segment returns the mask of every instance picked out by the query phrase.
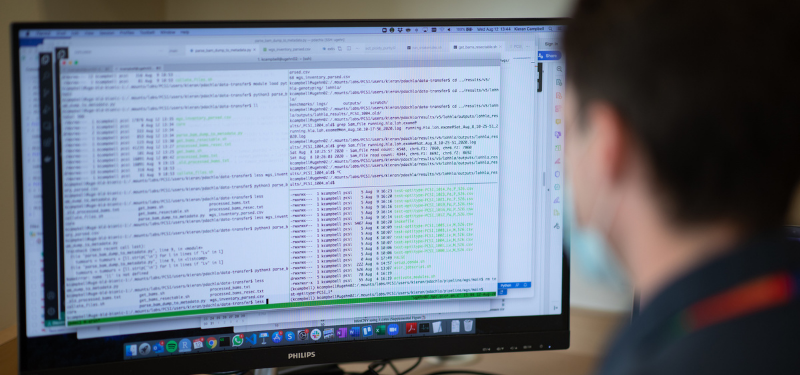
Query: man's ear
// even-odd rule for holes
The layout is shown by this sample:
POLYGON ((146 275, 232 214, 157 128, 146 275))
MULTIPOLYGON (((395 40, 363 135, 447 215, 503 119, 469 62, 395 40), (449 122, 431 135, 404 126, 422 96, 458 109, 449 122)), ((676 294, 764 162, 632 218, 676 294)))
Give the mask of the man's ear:
POLYGON ((599 168, 598 172, 612 184, 622 178, 628 165, 628 157, 631 153, 631 139, 625 126, 623 118, 617 109, 607 102, 594 102, 587 106, 585 112, 585 118, 587 125, 591 128, 591 132, 595 133, 592 142, 592 152, 594 157, 599 158, 594 162, 595 167, 599 168))

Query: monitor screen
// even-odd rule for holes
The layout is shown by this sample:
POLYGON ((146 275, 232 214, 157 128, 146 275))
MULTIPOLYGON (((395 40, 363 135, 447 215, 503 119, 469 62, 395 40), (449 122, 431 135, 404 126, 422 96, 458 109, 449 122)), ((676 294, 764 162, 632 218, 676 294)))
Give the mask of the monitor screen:
POLYGON ((152 369, 190 372, 425 355, 567 348, 568 342, 568 271, 563 214, 563 110, 565 78, 559 35, 565 20, 434 20, 255 23, 73 24, 16 24, 14 28, 21 369, 25 372, 96 368, 152 369))

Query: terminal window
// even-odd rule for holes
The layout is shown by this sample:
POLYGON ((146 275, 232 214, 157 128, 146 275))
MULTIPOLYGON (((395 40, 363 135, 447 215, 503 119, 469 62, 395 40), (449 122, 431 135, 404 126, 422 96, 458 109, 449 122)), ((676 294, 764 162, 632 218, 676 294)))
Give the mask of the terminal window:
POLYGON ((45 300, 44 312, 29 312, 29 336, 77 330, 79 337, 159 330, 158 322, 166 319, 193 327, 250 326, 420 313, 464 317, 560 314, 561 304, 561 162, 563 70, 559 59, 537 58, 555 32, 534 32, 517 34, 455 33, 441 38, 412 34, 401 40, 370 34, 317 37, 191 36, 108 38, 87 37, 48 41, 22 51, 21 56, 51 56, 45 70, 40 58, 22 62, 23 146, 31 157, 25 159, 26 203, 26 255, 26 259, 29 285, 57 285, 29 289, 27 300, 45 300), (45 154, 45 100, 42 92, 53 89, 53 170, 45 154), (42 78, 51 71, 52 82, 42 78))

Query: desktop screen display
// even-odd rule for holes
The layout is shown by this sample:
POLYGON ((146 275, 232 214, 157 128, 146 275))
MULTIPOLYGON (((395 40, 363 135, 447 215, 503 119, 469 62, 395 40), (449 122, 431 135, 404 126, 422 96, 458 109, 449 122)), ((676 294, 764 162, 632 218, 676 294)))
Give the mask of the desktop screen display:
MULTIPOLYGON (((380 357, 414 354, 409 347, 424 348, 439 337, 479 341, 493 335, 567 331, 568 286, 563 215, 563 102, 566 74, 559 38, 564 20, 496 20, 214 24, 15 24, 16 133, 21 352, 21 369, 31 371, 106 364, 187 363, 199 354, 224 361, 254 353, 268 366, 294 359, 327 360, 323 349, 366 341, 389 350, 380 357), (285 349, 277 360, 263 355, 285 349)), ((564 348, 568 340, 554 340, 507 346, 481 345, 453 350, 467 352, 564 348)))

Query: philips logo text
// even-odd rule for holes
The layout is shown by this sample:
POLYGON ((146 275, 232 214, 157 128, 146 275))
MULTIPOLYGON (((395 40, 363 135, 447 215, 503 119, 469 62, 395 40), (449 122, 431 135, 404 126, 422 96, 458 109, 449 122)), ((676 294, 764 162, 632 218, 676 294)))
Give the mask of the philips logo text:
POLYGON ((288 359, 298 359, 311 358, 315 357, 315 352, 303 352, 299 353, 292 353, 288 354, 288 359))

